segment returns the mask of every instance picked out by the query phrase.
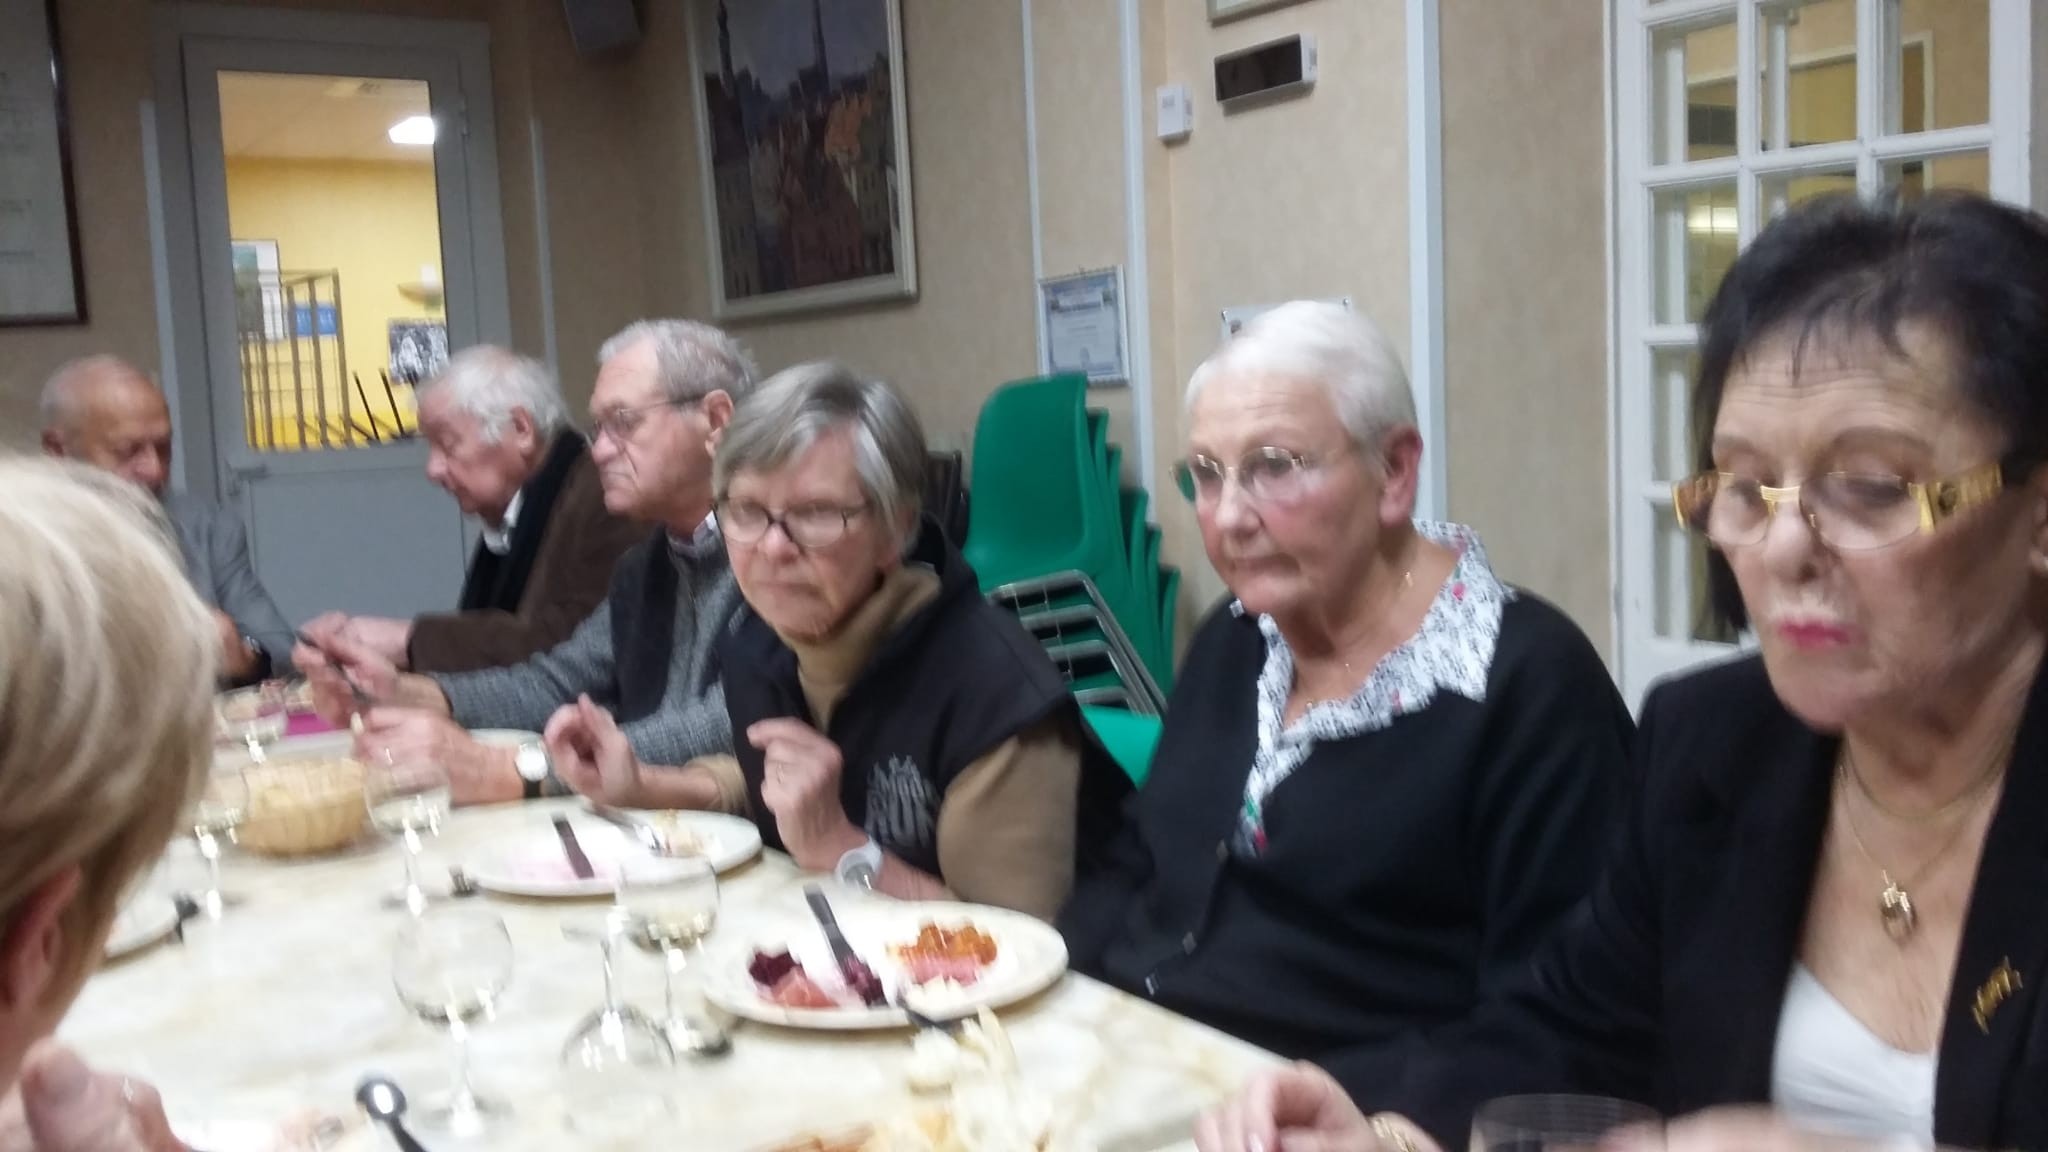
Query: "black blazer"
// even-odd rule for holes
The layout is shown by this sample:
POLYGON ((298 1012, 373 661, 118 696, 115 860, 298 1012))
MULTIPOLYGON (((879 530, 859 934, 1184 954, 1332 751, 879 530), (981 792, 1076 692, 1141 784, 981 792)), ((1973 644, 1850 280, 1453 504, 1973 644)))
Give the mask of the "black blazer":
MULTIPOLYGON (((1401 1084, 1349 1084, 1368 1106, 1406 1110, 1449 1147, 1465 1144, 1472 1107, 1493 1096, 1530 1091, 1591 1092, 1640 1100, 1672 1117, 1715 1105, 1768 1103, 1778 1022, 1819 859, 1839 739, 1809 730, 1780 705, 1758 657, 1695 673, 1653 689, 1644 706, 1636 748, 1640 788, 1599 885, 1569 927, 1540 955, 1527 982, 1480 1013, 1462 1035, 1410 1067, 1401 1084)), ((2032 687, 1999 808, 1989 829, 1964 928, 1938 1055, 1934 1129, 1939 1144, 1970 1148, 2048 1148, 2048 1012, 2041 1007, 2048 962, 2048 675, 2032 687), (2020 982, 1979 1021, 1979 993, 2006 963, 2020 982)))

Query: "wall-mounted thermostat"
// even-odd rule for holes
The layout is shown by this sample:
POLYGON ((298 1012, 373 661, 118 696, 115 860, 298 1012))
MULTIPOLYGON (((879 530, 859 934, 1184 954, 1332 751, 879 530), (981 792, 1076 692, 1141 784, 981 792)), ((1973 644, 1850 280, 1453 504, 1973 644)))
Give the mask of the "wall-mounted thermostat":
POLYGON ((1214 62, 1216 99, 1226 110, 1282 95, 1306 90, 1315 83, 1317 75, 1317 56, 1313 36, 1294 35, 1217 57, 1214 62))

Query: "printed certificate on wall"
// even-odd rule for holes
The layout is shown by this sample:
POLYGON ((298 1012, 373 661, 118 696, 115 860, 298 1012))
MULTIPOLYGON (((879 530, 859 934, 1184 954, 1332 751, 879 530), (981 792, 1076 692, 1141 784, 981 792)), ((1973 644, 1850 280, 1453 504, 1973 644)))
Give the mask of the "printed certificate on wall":
POLYGON ((63 89, 53 0, 0 0, 0 326, 81 323, 85 317, 63 89))
POLYGON ((1120 266, 1040 281, 1040 319, 1045 371, 1049 374, 1085 373, 1092 384, 1125 382, 1128 378, 1123 280, 1120 266))

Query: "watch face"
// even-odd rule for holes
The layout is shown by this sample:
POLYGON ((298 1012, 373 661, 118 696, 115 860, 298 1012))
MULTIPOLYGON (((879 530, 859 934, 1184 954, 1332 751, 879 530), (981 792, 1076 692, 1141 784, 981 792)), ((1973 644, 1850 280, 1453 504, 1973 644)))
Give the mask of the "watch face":
POLYGON ((519 747, 515 754, 515 765, 521 777, 526 780, 536 782, 543 780, 547 776, 549 765, 547 754, 541 746, 529 743, 519 747))

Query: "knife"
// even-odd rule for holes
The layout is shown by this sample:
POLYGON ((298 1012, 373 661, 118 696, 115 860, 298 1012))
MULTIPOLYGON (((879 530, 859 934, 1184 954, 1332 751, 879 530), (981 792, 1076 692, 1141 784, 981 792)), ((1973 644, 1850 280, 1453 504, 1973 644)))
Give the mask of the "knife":
POLYGON ((595 871, 580 844, 570 823, 565 817, 558 815, 553 818, 553 826, 561 842, 564 854, 575 876, 583 881, 595 878, 595 871))
POLYGON ((819 924, 848 989, 856 993, 868 1006, 885 1006, 888 1002, 886 993, 872 969, 863 962, 845 938, 838 925, 831 907, 821 888, 816 884, 807 884, 804 888, 806 902, 819 924))
POLYGON ((616 808, 591 801, 587 806, 591 814, 602 820, 630 833, 636 841, 654 855, 663 856, 668 854, 666 839, 659 829, 616 808))

